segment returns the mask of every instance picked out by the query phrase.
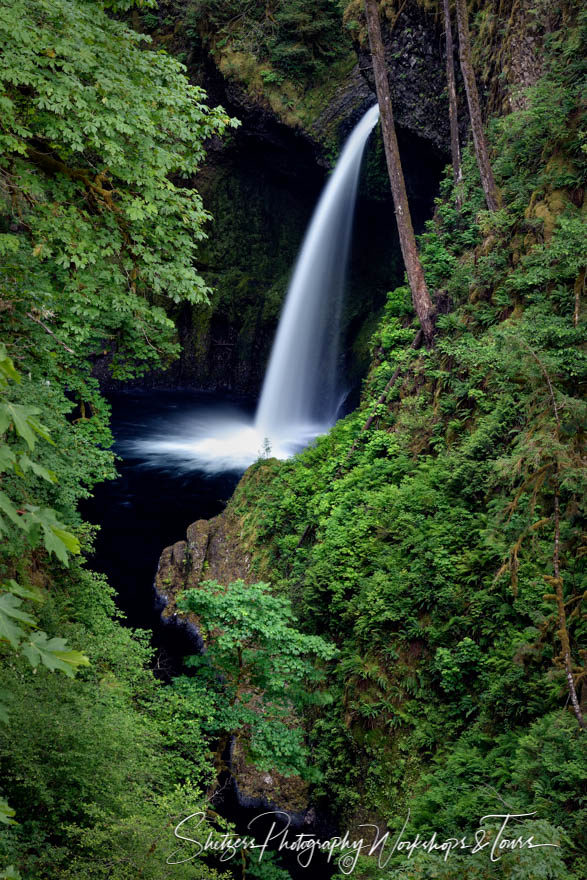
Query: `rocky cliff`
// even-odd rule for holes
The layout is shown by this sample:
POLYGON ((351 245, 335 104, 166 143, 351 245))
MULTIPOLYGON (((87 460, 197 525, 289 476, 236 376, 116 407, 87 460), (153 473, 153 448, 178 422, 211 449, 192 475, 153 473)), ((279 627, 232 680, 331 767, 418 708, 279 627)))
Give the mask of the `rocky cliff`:
MULTIPOLYGON (((208 160, 195 182, 214 218, 209 228, 210 240, 200 249, 200 269, 215 291, 210 307, 184 308, 175 315, 183 351, 181 359, 166 374, 149 376, 142 384, 217 390, 254 395, 259 391, 289 276, 315 203, 342 142, 358 119, 375 100, 367 56, 359 44, 353 48, 340 22, 336 30, 340 43, 332 59, 321 68, 319 81, 292 81, 256 59, 253 48, 243 51, 255 22, 243 23, 240 30, 214 30, 205 14, 196 11, 189 1, 160 3, 158 11, 145 13, 136 25, 151 32, 154 41, 185 61, 193 81, 204 86, 212 103, 221 103, 243 123, 233 137, 222 144, 213 140, 208 146, 208 160)), ((431 212, 440 172, 447 159, 448 131, 444 112, 443 47, 435 18, 410 5, 402 16, 402 25, 386 36, 390 60, 399 59, 400 73, 393 81, 408 189, 418 229, 431 212)), ((367 369, 369 355, 367 341, 388 289, 401 279, 402 269, 381 143, 376 135, 367 150, 356 218, 347 302, 343 318, 345 365, 349 386, 356 385, 367 369)))

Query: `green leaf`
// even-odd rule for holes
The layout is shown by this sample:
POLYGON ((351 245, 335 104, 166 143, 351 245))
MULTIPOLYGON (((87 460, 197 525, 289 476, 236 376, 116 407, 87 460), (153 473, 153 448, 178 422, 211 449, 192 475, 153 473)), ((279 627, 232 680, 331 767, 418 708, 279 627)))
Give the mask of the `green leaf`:
MULTIPOLYGON (((0 823, 7 825, 13 825, 17 824, 12 818, 15 814, 14 808, 13 810, 4 798, 0 797, 0 823)), ((11 878, 19 879, 19 875, 11 865, 9 868, 5 869, 0 877, 11 878)))
POLYGON ((13 621, 20 621, 31 626, 35 625, 34 617, 19 609, 22 604, 22 600, 9 593, 4 593, 0 595, 0 640, 8 641, 14 648, 18 647, 22 639, 26 636, 26 632, 17 624, 13 621))
POLYGON ((0 473, 12 471, 16 462, 16 457, 13 451, 6 445, 2 444, 0 447, 0 473))
POLYGON ((0 434, 4 434, 8 429, 11 423, 11 415, 9 411, 7 403, 0 403, 0 434))
POLYGON ((19 460, 19 464, 23 471, 32 470, 33 473, 49 482, 54 483, 56 482, 56 476, 53 472, 48 470, 36 462, 31 460, 25 453, 19 460))
POLYGON ((51 443, 47 429, 36 420, 35 416, 39 414, 40 410, 36 407, 25 406, 7 402, 4 406, 12 421, 18 434, 25 440, 30 449, 34 449, 36 441, 36 433, 51 443))
MULTIPOLYGON (((4 385, 8 384, 9 379, 20 383, 20 375, 14 366, 12 359, 8 357, 5 345, 0 342, 0 375, 4 381, 4 385)), ((2 251, 2 240, 10 239, 14 239, 14 236, 6 236, 0 235, 0 254, 2 251)))
MULTIPOLYGON (((0 512, 4 513, 6 517, 14 523, 18 527, 26 531, 27 529, 27 524, 26 520, 19 516, 17 509, 6 495, 2 492, 0 492, 0 512)), ((2 516, 0 516, 0 534, 6 530, 4 525, 2 516)))
POLYGON ((22 651, 35 669, 40 662, 51 671, 59 670, 64 672, 69 677, 73 677, 78 667, 91 665, 88 657, 80 652, 69 648, 65 639, 55 637, 50 639, 45 632, 40 631, 32 634, 29 642, 22 647, 22 651))
POLYGON ((34 588, 23 587, 14 580, 10 579, 0 585, 0 588, 12 594, 22 598, 38 602, 42 602, 43 598, 40 591, 36 587, 34 588))
POLYGON ((43 543, 47 552, 53 553, 64 565, 68 566, 68 553, 79 554, 80 550, 80 543, 74 535, 66 530, 63 524, 57 520, 55 511, 49 508, 37 508, 27 504, 32 521, 42 528, 43 543))

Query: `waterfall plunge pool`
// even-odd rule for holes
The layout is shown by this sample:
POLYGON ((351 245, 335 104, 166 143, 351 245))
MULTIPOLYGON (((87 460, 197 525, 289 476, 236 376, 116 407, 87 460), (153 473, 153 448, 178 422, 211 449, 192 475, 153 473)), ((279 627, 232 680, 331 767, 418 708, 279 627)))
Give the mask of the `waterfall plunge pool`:
POLYGON ((211 476, 225 472, 241 475, 251 463, 263 457, 288 458, 300 451, 319 435, 328 431, 333 420, 323 423, 299 423, 284 436, 274 433, 270 435, 260 428, 253 417, 240 406, 215 395, 214 399, 202 400, 192 407, 188 406, 180 412, 171 413, 165 418, 144 426, 140 434, 120 441, 119 446, 122 457, 141 461, 143 467, 172 471, 179 475, 199 472, 211 476))
MULTIPOLYGON (((161 623, 152 585, 161 551, 183 537, 188 525, 198 519, 214 517, 223 510, 245 468, 214 471, 199 466, 184 449, 174 454, 159 448, 151 449, 150 444, 177 442, 179 447, 191 441, 193 427, 209 419, 220 421, 235 417, 252 423, 255 401, 226 395, 183 391, 151 391, 114 392, 108 397, 112 408, 112 429, 115 439, 114 450, 120 458, 116 465, 120 475, 116 480, 99 483, 94 489, 94 497, 82 504, 82 515, 90 522, 101 523, 91 567, 105 573, 118 592, 117 603, 130 626, 153 630, 156 647, 169 642, 160 631, 161 623)), ((194 653, 193 646, 183 642, 176 633, 173 640, 178 662, 183 654, 194 653)))
POLYGON ((119 478, 95 485, 94 497, 82 503, 82 514, 89 522, 100 523, 92 566, 105 573, 118 592, 117 603, 131 626, 155 630, 155 642, 160 622, 152 585, 162 549, 183 538, 188 525, 198 519, 208 519, 222 512, 245 469, 258 458, 267 456, 286 458, 306 447, 317 435, 326 432, 330 425, 309 425, 277 448, 254 428, 254 399, 224 394, 169 390, 118 391, 109 395, 119 478))

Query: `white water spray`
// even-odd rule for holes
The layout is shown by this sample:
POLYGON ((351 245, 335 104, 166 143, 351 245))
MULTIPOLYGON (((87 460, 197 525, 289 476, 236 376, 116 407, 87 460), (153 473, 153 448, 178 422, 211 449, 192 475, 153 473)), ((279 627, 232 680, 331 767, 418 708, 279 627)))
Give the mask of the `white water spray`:
POLYGON ((340 402, 337 373, 340 315, 360 168, 366 142, 379 117, 378 104, 367 111, 351 133, 316 208, 299 254, 279 323, 254 422, 230 412, 199 412, 196 417, 183 418, 170 435, 132 441, 129 446, 153 465, 161 458, 183 470, 201 470, 214 473, 226 470, 242 470, 265 453, 284 459, 303 448, 315 437, 327 431, 335 421, 340 402))

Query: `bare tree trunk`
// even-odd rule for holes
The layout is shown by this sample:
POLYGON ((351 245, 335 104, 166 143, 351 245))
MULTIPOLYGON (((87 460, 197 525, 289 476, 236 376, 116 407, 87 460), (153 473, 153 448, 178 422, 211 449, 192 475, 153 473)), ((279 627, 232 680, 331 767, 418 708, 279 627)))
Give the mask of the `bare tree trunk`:
POLYGON ((431 344, 434 333, 433 317, 434 309, 426 283, 416 244, 407 197, 395 129, 381 33, 377 0, 365 0, 365 7, 370 46, 373 63, 377 96, 380 110, 384 145, 402 253, 411 291, 413 304, 424 334, 427 344, 431 344))
POLYGON ((462 170, 459 137, 456 86, 454 66, 454 52, 450 11, 450 0, 443 0, 443 4, 446 46, 446 65, 451 143, 451 149, 453 172, 458 207, 462 203, 462 195, 460 191, 462 182, 462 170))
POLYGON ((567 626, 562 577, 560 571, 559 556, 560 534, 560 511, 558 479, 557 473, 555 487, 554 510, 554 516, 555 532, 553 561, 555 594, 558 612, 559 626, 558 634, 562 647, 562 655, 567 681, 567 685, 573 710, 580 728, 584 730, 587 729, 581 710, 576 691, 573 673, 571 652, 569 634, 567 626))
POLYGON ((471 51, 466 0, 455 0, 459 40, 459 56, 465 85, 472 130, 474 146, 487 206, 490 211, 498 210, 500 202, 499 192, 496 185, 489 157, 489 150, 483 124, 478 91, 471 59, 471 51))

